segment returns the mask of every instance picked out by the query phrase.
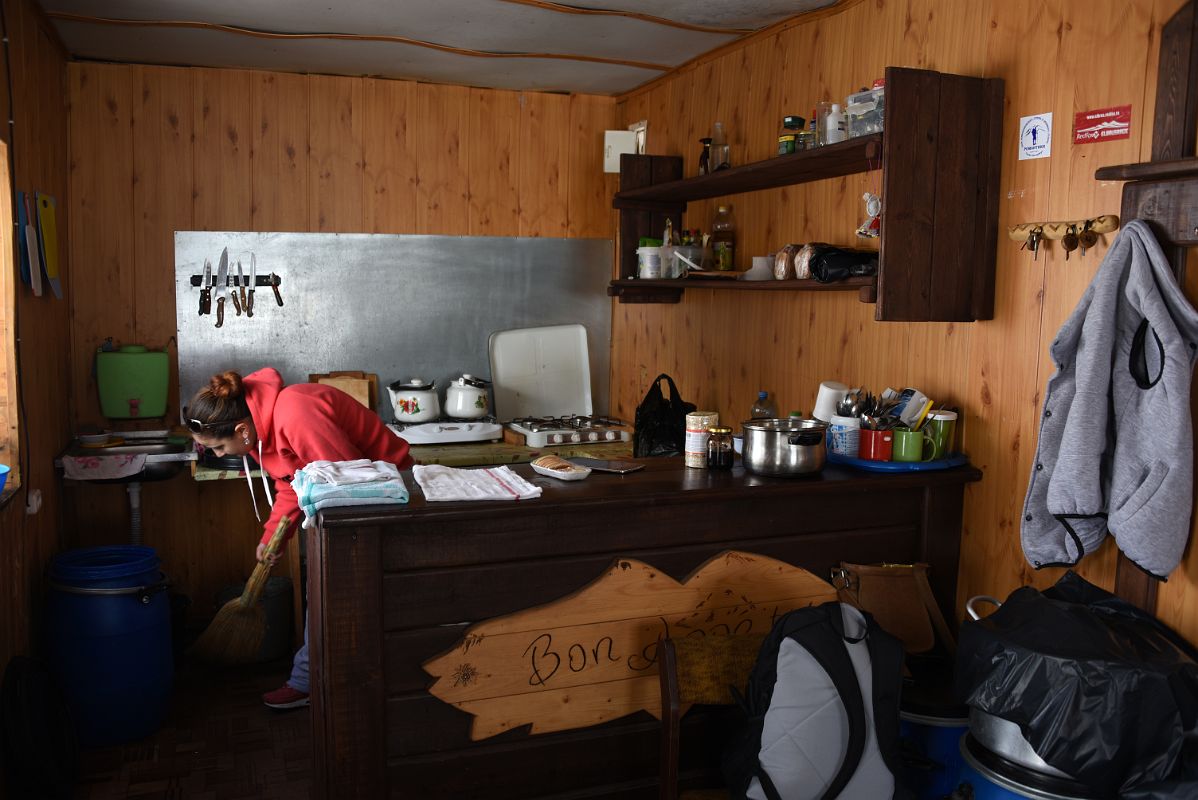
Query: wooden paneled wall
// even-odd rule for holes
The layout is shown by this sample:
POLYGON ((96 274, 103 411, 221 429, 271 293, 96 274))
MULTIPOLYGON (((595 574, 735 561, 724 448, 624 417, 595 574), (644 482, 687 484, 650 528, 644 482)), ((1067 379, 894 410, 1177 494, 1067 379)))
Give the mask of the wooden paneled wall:
MULTIPOLYGON (((106 338, 171 348, 175 329, 173 231, 182 230, 324 231, 462 235, 611 237, 615 227, 609 199, 616 182, 602 172, 602 131, 615 123, 613 98, 508 92, 385 80, 228 70, 187 69, 78 63, 70 65, 72 253, 77 265, 72 309, 74 420, 101 424, 92 369, 94 349, 106 338)), ((243 481, 200 483, 182 478, 143 487, 145 541, 157 548, 177 589, 191 596, 197 616, 210 614, 215 590, 246 577, 259 532, 243 481)), ((72 544, 80 546, 125 541, 128 522, 125 497, 119 486, 78 486, 68 489, 72 544)))
MULTIPOLYGON (((1119 213, 1121 184, 1094 181, 1096 167, 1149 159, 1160 28, 1182 0, 846 0, 830 11, 809 15, 752 42, 700 61, 620 100, 620 125, 648 118, 649 152, 684 155, 687 175, 695 174, 700 139, 717 119, 725 122, 736 163, 769 158, 783 114, 808 115, 816 100, 838 100, 882 75, 887 65, 919 67, 1006 80, 1000 225, 1119 213), (1131 139, 1077 147, 1070 144, 1073 112, 1121 104, 1134 106, 1131 139), (1018 117, 1053 111, 1056 128, 1051 159, 1017 161, 1018 117)), ((873 322, 873 309, 846 293, 747 293, 689 289, 680 305, 616 305, 613 320, 613 413, 630 418, 650 379, 663 370, 675 376, 686 398, 734 423, 746 416, 759 388, 776 395, 779 411, 811 410, 819 381, 830 378, 874 388, 913 386, 964 410, 964 448, 986 477, 967 491, 959 599, 980 593, 1003 595, 1021 584, 1047 585, 1060 570, 1032 571, 1021 555, 1018 520, 1036 443, 1040 394, 1053 368, 1045 354, 1053 337, 1086 288, 1110 242, 1066 262, 1059 246, 1042 251, 1037 262, 1001 235, 998 256, 995 319, 971 324, 906 324, 873 322)), ((880 172, 720 200, 734 204, 742 260, 789 242, 820 240, 850 245, 863 214, 862 192, 880 190, 880 172)), ((1186 560, 1160 592, 1160 617, 1198 642, 1198 547, 1191 546, 1186 560)), ((1113 585, 1114 549, 1109 545, 1084 561, 1081 573, 1108 588, 1113 585)), ((691 203, 683 226, 709 228, 716 202, 691 203)), ((1198 298, 1198 281, 1191 281, 1190 298, 1198 298)))
MULTIPOLYGON (((48 291, 39 299, 18 283, 16 293, 21 359, 18 381, 23 398, 22 441, 27 467, 22 490, 0 509, 0 670, 13 655, 34 652, 45 566, 60 545, 62 491, 51 460, 69 439, 69 362, 70 338, 67 300, 55 300, 48 291), (42 509, 32 516, 25 513, 27 491, 41 491, 42 509)), ((0 137, 13 146, 16 189, 49 193, 58 200, 62 281, 69 292, 70 278, 66 241, 68 167, 67 156, 66 54, 31 0, 16 0, 4 4, 10 48, 14 142, 9 139, 8 126, 0 126, 0 137)), ((13 267, 7 252, 3 260, 5 270, 13 267)), ((4 93, 5 81, 0 77, 0 93, 4 93)), ((0 58, 0 76, 5 68, 0 58)))

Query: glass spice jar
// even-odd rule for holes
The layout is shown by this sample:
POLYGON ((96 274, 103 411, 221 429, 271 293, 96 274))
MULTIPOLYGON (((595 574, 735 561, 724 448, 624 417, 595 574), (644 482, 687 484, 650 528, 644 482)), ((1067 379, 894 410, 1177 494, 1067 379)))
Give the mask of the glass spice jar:
POLYGON ((709 429, 707 463, 708 469, 732 469, 734 448, 733 443, 732 428, 724 426, 714 426, 709 429))

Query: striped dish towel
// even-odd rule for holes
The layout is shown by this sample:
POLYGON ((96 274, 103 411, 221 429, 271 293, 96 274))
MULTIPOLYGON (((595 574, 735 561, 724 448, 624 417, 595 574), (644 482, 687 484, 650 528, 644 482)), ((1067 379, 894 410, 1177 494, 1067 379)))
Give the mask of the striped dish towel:
POLYGON ((298 502, 305 515, 304 528, 314 528, 316 513, 326 508, 369 505, 403 504, 408 502, 409 492, 400 474, 396 470, 394 477, 387 480, 373 480, 364 482, 334 485, 323 481, 318 471, 310 473, 306 467, 296 472, 291 485, 297 496, 298 502))
POLYGON ((459 469, 438 465, 418 465, 413 468, 413 474, 428 501, 515 500, 521 500, 539 497, 542 492, 541 487, 533 485, 505 466, 501 466, 478 469, 459 469))

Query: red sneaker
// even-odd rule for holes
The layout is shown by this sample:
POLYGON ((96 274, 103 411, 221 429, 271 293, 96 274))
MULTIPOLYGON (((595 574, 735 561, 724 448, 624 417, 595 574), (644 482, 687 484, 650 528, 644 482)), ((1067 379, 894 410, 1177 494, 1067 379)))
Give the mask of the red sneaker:
POLYGON ((297 690, 289 685, 285 685, 280 688, 264 694, 262 700, 266 706, 276 709, 289 709, 310 706, 309 694, 297 690))

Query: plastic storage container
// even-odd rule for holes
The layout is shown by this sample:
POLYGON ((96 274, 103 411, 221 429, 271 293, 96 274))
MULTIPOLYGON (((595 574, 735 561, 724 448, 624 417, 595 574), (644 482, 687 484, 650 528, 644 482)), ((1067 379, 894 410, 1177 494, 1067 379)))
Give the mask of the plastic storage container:
POLYGON ((884 86, 849 95, 846 100, 847 133, 849 137, 855 137, 883 132, 884 104, 884 86))
POLYGON ((169 370, 167 353, 163 351, 150 351, 141 345, 127 345, 115 351, 98 350, 96 356, 96 373, 102 415, 111 419, 163 417, 166 413, 169 370))
POLYGON ((637 251, 638 261, 638 277, 642 279, 660 279, 662 275, 662 247, 638 247, 637 251))
POLYGON ((713 265, 713 253, 711 248, 689 245, 677 245, 671 248, 668 273, 670 277, 684 277, 690 269, 710 270, 713 265))
POLYGON ((736 241, 735 222, 728 206, 720 206, 712 224, 712 235, 713 265, 715 269, 727 271, 735 269, 735 253, 736 241))
POLYGON ((48 661, 67 699, 81 744, 93 747, 141 739, 158 729, 167 712, 173 679, 170 603, 155 551, 148 547, 110 546, 67 551, 51 560, 46 608, 48 661))

